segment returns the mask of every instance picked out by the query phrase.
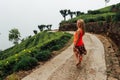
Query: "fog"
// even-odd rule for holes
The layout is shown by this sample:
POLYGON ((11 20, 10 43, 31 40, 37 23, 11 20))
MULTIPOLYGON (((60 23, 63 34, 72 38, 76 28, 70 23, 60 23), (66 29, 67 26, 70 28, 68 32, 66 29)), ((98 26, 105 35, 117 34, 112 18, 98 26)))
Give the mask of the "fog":
MULTIPOLYGON (((86 13, 89 10, 94 10, 99 9, 105 7, 105 4, 104 0, 0 0, 0 51, 1 49, 3 50, 12 46, 12 42, 9 41, 8 38, 9 31, 14 28, 17 28, 21 34, 21 39, 34 34, 33 31, 34 30, 40 31, 39 30, 37 26, 43 24, 52 24, 52 29, 58 29, 59 27, 59 22, 64 19, 63 18, 59 11, 65 9, 70 9, 72 11, 81 11, 86 13)), ((120 0, 111 0, 106 6, 107 6, 118 3, 120 2, 120 0)), ((68 15, 67 19, 71 18, 68 15)))

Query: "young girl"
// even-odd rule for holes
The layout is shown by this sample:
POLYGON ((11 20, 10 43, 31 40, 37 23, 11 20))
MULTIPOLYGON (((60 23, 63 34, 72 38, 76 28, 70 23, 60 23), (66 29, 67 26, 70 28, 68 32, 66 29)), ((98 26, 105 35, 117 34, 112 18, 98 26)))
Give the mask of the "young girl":
POLYGON ((74 46, 73 50, 75 55, 76 61, 76 66, 77 66, 81 63, 82 59, 82 55, 84 54, 85 56, 87 52, 84 46, 84 44, 82 38, 85 33, 84 29, 85 25, 84 21, 82 19, 78 19, 80 20, 77 20, 77 25, 76 23, 77 28, 76 32, 74 34, 74 46))

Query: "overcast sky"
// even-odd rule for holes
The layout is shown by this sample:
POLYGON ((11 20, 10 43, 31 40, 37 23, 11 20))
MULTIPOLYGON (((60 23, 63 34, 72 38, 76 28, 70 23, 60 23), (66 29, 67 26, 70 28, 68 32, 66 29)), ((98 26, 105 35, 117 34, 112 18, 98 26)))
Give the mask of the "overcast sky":
MULTIPOLYGON (((10 30, 14 28, 17 28, 21 34, 21 38, 24 38, 30 35, 33 35, 33 30, 37 30, 39 31, 37 26, 43 24, 50 24, 54 25, 52 27, 53 29, 57 29, 59 26, 59 22, 64 19, 63 18, 60 13, 59 11, 65 9, 70 9, 72 11, 81 11, 86 13, 89 10, 93 10, 101 8, 106 6, 104 0, 0 0, 0 49, 5 49, 11 46, 12 46, 12 42, 8 41, 8 35, 10 30)), ((107 5, 107 6, 118 3, 120 2, 120 0, 111 0, 107 5)))

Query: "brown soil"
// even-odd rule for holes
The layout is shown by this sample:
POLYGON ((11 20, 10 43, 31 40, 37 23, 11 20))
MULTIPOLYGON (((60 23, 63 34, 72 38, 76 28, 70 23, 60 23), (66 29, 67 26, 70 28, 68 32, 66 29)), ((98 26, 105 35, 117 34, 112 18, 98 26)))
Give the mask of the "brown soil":
POLYGON ((107 68, 107 80, 120 80, 120 63, 119 65, 120 59, 119 60, 120 57, 116 55, 120 54, 119 51, 119 50, 115 43, 108 37, 104 35, 96 35, 101 41, 103 43, 105 51, 106 66, 107 68))

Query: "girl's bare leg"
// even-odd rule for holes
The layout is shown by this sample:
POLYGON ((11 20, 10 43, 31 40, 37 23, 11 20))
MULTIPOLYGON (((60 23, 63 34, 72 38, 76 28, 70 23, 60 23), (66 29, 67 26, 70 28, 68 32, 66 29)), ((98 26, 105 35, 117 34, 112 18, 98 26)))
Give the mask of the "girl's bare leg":
POLYGON ((76 65, 77 67, 81 62, 82 58, 80 54, 78 52, 78 59, 76 65))
POLYGON ((79 62, 79 55, 75 50, 74 53, 75 58, 76 62, 76 66, 79 62))
POLYGON ((81 63, 82 59, 82 55, 79 54, 79 65, 81 63))

